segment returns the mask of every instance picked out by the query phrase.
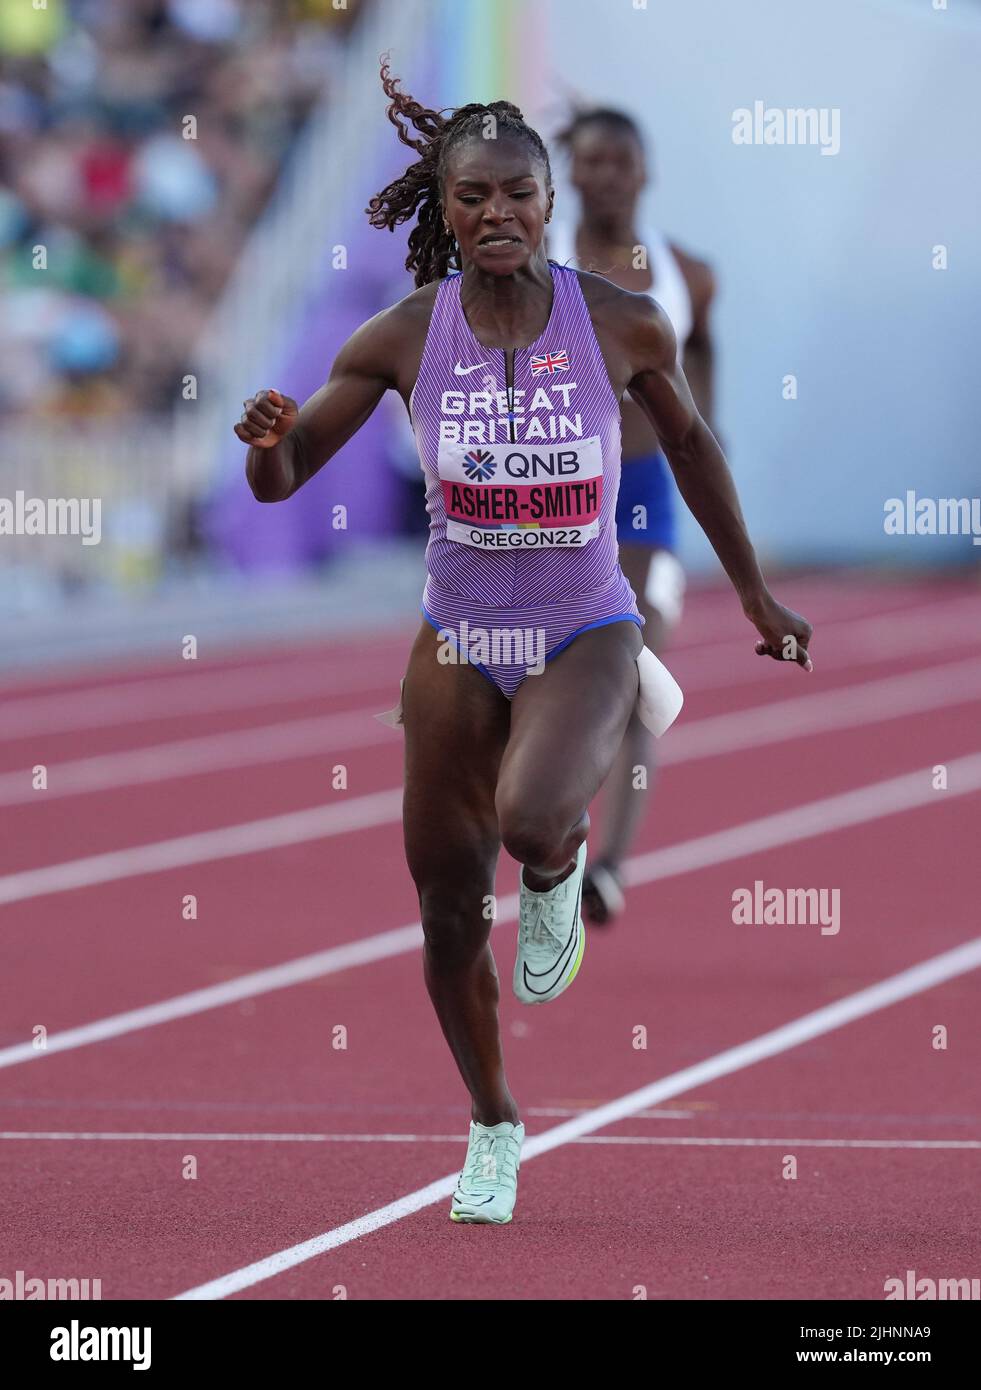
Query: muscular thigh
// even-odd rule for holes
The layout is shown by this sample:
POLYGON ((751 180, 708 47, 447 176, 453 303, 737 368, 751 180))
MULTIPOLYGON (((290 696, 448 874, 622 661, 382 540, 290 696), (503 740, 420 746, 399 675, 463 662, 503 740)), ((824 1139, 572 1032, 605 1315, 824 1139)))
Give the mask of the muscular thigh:
POLYGON ((541 805, 543 810, 558 805, 585 809, 609 771, 636 702, 638 683, 636 658, 643 644, 637 624, 623 621, 583 633, 546 665, 542 674, 525 679, 512 701, 510 736, 498 779, 498 805, 541 805))
POLYGON ((424 622, 413 647, 408 664, 402 698, 405 741, 405 786, 403 802, 403 823, 408 867, 420 889, 434 883, 451 883, 456 879, 472 879, 473 873, 493 873, 500 847, 494 797, 500 763, 508 737, 510 706, 505 697, 471 665, 441 664, 437 659, 438 644, 436 630, 424 622))

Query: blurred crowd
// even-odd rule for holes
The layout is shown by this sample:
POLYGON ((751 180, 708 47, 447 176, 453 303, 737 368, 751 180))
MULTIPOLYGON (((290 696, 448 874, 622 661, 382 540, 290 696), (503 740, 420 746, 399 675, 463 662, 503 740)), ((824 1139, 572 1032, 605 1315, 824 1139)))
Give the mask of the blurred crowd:
POLYGON ((260 214, 311 104, 328 92, 342 54, 342 37, 361 0, 0 0, 0 404, 9 418, 167 412, 178 398, 193 341, 228 278, 251 225, 260 214))

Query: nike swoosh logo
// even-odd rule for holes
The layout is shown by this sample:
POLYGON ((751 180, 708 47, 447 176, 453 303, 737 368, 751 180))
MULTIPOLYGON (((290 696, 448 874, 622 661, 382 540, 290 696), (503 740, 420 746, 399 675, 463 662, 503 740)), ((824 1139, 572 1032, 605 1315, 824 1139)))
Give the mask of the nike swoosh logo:
POLYGON ((546 972, 531 972, 526 963, 523 968, 525 986, 530 993, 543 994, 549 991, 566 967, 570 954, 578 942, 581 895, 581 881, 573 919, 573 926, 568 940, 557 963, 546 972), (529 981, 533 979, 541 979, 546 976, 551 977, 549 983, 542 989, 535 989, 529 981))
POLYGON ((464 1204, 470 1206, 477 1206, 486 1204, 495 1199, 493 1194, 479 1200, 464 1193, 460 1193, 457 1199, 457 1204, 464 1204))
POLYGON ((457 361, 454 367, 454 371, 457 376, 465 376, 482 367, 488 366, 490 364, 486 361, 468 367, 464 367, 457 361))

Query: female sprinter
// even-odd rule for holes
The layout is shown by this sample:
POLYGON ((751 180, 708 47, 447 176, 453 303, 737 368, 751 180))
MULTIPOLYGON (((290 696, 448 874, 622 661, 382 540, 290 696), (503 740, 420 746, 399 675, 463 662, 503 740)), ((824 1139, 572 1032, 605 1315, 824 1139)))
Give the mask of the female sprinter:
POLYGON ((579 910, 590 802, 611 768, 638 697, 641 616, 618 562, 614 520, 620 467, 620 400, 628 390, 650 417, 687 503, 704 529, 760 636, 756 651, 780 659, 785 637, 794 636, 804 666, 811 627, 772 598, 761 575, 722 452, 691 402, 669 321, 652 300, 592 275, 548 264, 543 235, 554 205, 550 165, 542 140, 509 102, 464 106, 446 117, 413 101, 382 66, 389 118, 418 157, 368 208, 373 225, 391 228, 415 215, 407 262, 420 288, 358 329, 339 352, 326 384, 302 406, 272 389, 250 398, 235 431, 250 447, 245 470, 255 498, 269 503, 290 497, 356 433, 389 388, 399 393, 409 411, 426 478, 430 533, 422 624, 408 660, 402 699, 405 746, 404 837, 425 933, 424 968, 429 994, 473 1104, 468 1153, 450 1211, 456 1221, 502 1223, 511 1220, 524 1127, 506 1081, 497 1013, 499 982, 489 942, 496 865, 501 845, 523 866, 514 990, 524 1003, 547 1003, 572 983, 585 941, 579 910))
MULTIPOLYGON (((654 228, 638 232, 638 205, 648 177, 642 134, 632 118, 614 109, 598 108, 577 113, 558 139, 569 155, 571 184, 581 199, 579 220, 561 221, 551 227, 546 241, 551 260, 601 274, 628 291, 650 293, 672 324, 687 381, 701 416, 712 425, 712 349, 707 316, 715 288, 711 268, 673 246, 654 228), (639 266, 638 247, 647 253, 639 266)), ((668 465, 646 410, 629 398, 622 401, 622 470, 616 517, 620 563, 645 618, 644 641, 658 655, 681 616, 684 576, 676 557, 675 492, 668 465)), ((640 765, 653 774, 654 742, 635 709, 606 784, 601 848, 586 872, 583 884, 583 911, 594 925, 605 924, 623 909, 619 867, 642 820, 646 791, 635 787, 634 769, 640 765)))

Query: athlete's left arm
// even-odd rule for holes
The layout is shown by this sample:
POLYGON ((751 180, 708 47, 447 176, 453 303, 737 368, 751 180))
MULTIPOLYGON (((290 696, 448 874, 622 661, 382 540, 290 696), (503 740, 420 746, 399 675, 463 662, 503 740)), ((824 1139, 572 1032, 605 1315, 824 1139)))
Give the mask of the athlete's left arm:
POLYGON ((620 302, 618 346, 625 360, 628 392, 649 417, 671 466, 677 485, 686 503, 707 536, 739 596, 746 615, 760 633, 756 652, 779 659, 792 659, 807 670, 812 669, 807 650, 813 629, 805 618, 780 604, 768 591, 747 531, 733 480, 720 446, 695 406, 686 378, 677 359, 677 346, 673 329, 665 313, 648 296, 630 295, 630 303, 620 302))
POLYGON ((715 372, 714 348, 710 322, 710 311, 716 288, 714 274, 708 265, 676 251, 687 284, 692 305, 692 327, 683 349, 682 357, 684 372, 699 413, 716 435, 714 376, 715 372))

